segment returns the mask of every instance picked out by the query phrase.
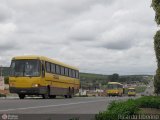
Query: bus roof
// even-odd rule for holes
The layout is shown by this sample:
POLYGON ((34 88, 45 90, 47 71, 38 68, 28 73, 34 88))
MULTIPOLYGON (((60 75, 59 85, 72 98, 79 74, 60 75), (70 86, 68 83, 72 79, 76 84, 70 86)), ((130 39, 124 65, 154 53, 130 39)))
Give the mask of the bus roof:
POLYGON ((132 87, 129 87, 131 88, 127 88, 130 89, 136 89, 132 87))
POLYGON ((68 65, 53 59, 48 58, 44 56, 32 55, 28 55, 24 56, 16 56, 12 58, 12 60, 16 60, 27 59, 37 59, 46 61, 57 64, 62 66, 76 70, 80 70, 78 68, 68 65))
POLYGON ((108 84, 115 84, 124 85, 118 82, 108 82, 108 84))

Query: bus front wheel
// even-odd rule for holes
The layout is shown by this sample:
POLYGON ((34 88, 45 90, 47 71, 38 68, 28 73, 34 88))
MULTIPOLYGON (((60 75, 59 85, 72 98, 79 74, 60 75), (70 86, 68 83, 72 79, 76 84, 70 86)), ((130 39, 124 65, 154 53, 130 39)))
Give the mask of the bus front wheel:
POLYGON ((65 98, 68 98, 68 95, 64 95, 65 98))
POLYGON ((24 94, 20 94, 18 95, 20 99, 24 99, 25 97, 25 95, 24 94))
POLYGON ((73 97, 74 93, 74 88, 70 89, 69 87, 69 93, 68 97, 71 98, 73 97))

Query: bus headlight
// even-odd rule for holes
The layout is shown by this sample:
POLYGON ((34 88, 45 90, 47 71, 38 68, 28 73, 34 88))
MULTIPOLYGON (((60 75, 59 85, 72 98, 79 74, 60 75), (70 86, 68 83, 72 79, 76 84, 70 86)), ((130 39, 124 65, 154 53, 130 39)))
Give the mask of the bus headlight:
POLYGON ((32 84, 32 87, 39 87, 39 84, 32 84))
POLYGON ((9 85, 10 87, 14 87, 14 83, 10 83, 9 85))

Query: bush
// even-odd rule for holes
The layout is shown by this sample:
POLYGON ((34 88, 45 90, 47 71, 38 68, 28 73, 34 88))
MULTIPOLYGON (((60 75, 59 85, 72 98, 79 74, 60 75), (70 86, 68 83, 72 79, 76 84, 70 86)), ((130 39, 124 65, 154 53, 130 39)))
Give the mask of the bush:
POLYGON ((136 104, 141 108, 155 108, 160 109, 160 97, 156 96, 152 97, 154 96, 144 96, 146 97, 142 97, 140 98, 135 100, 136 104))
POLYGON ((136 104, 135 100, 129 99, 129 100, 121 102, 114 102, 116 101, 111 102, 109 106, 108 105, 108 110, 104 112, 100 113, 97 115, 96 116, 96 120, 118 120, 118 115, 126 116, 129 115, 133 115, 138 114, 140 110, 138 106, 136 104))
POLYGON ((107 111, 102 112, 95 116, 96 120, 118 120, 118 115, 125 116, 123 117, 130 115, 135 115, 140 114, 140 108, 156 108, 160 109, 160 97, 156 96, 152 97, 154 96, 144 96, 146 97, 142 97, 135 100, 131 99, 130 99, 126 101, 116 102, 114 101, 109 104, 108 109, 107 111))
POLYGON ((0 92, 0 97, 6 97, 6 95, 5 94, 1 94, 0 92))
POLYGON ((118 115, 116 114, 111 114, 110 111, 104 111, 106 112, 101 112, 97 115, 95 117, 96 120, 118 120, 118 115))

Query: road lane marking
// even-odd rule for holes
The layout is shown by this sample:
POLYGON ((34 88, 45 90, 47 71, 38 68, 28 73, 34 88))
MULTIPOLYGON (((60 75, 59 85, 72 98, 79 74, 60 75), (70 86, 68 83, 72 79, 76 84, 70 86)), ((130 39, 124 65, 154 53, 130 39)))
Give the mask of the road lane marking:
MULTIPOLYGON (((62 104, 54 105, 40 106, 30 107, 22 108, 8 109, 0 110, 0 112, 5 112, 10 111, 21 110, 34 109, 41 108, 54 107, 64 106, 75 105, 80 104, 91 103, 98 102, 102 102, 107 101, 105 100, 107 99, 103 100, 89 101, 82 102, 72 103, 62 104)), ((110 100, 109 101, 110 103, 110 100)))

